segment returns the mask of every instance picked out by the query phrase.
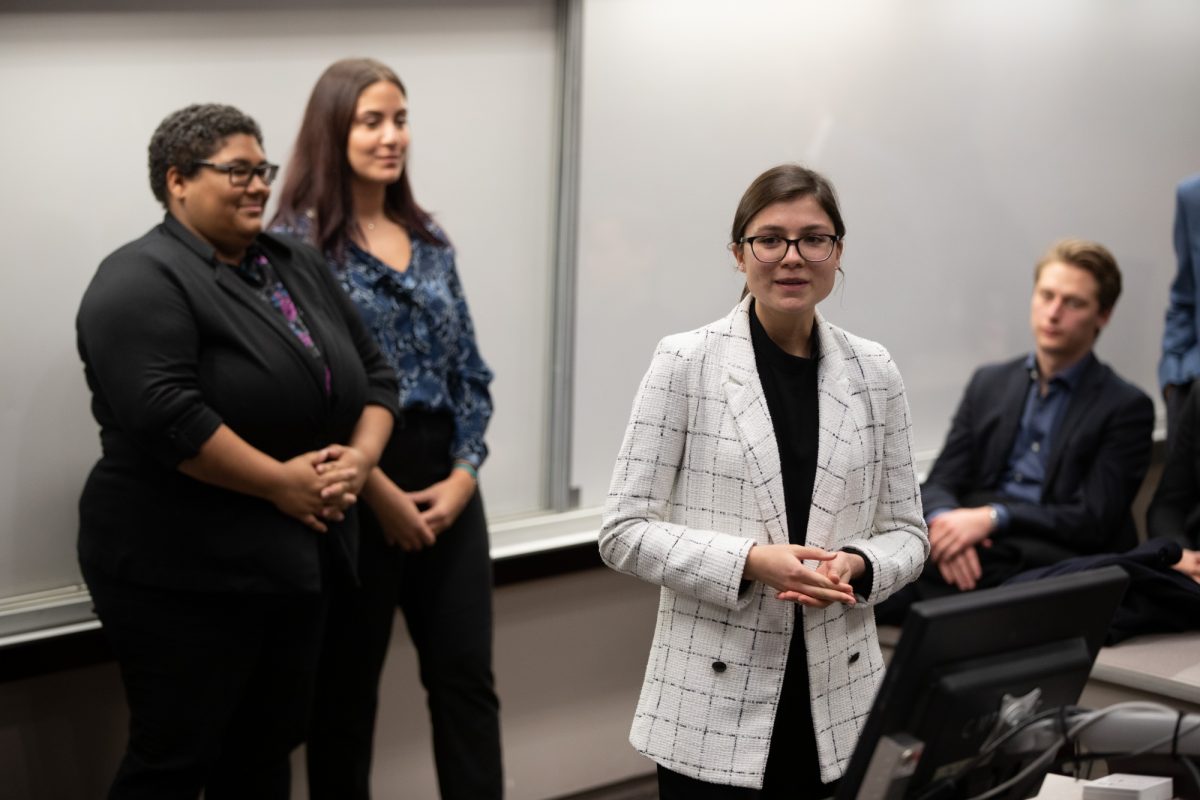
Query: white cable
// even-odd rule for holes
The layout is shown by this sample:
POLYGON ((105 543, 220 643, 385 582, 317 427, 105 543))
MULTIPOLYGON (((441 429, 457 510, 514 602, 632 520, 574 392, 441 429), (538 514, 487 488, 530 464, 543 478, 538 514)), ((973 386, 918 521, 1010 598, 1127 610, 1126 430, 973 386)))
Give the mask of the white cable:
POLYGON ((1115 704, 1102 709, 1082 713, 1078 722, 1067 733, 1068 737, 1072 739, 1076 738, 1079 732, 1094 724, 1101 719, 1119 711, 1147 711, 1165 713, 1174 716, 1178 711, 1160 703, 1145 701, 1128 701, 1115 704))
MULTIPOLYGON (((1182 739, 1187 736, 1200 729, 1200 722, 1196 722, 1188 727, 1181 726, 1177 732, 1173 732, 1161 738, 1128 753, 1121 753, 1119 757, 1133 757, 1147 754, 1159 747, 1175 740, 1182 739)), ((1171 715, 1178 716, 1178 711, 1171 715)))
MULTIPOLYGON (((1104 718, 1119 711, 1152 711, 1175 715, 1177 711, 1159 703, 1144 701, 1130 701, 1120 703, 1095 711, 1081 713, 1078 721, 1062 736, 1058 737, 1052 745, 1016 775, 989 790, 969 800, 988 800, 1004 792, 1030 777, 1036 770, 1043 769, 1065 743, 1076 740, 1079 733, 1104 718)), ((1169 737, 1164 741, 1169 741, 1173 737, 1169 737)))

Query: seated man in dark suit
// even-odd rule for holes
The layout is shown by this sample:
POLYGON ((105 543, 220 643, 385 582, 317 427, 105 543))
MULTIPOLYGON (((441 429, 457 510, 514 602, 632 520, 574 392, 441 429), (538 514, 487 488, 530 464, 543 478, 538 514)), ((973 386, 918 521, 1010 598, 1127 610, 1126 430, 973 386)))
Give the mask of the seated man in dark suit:
POLYGON ((1136 545, 1136 532, 1129 507, 1149 466, 1154 410, 1150 398, 1097 359, 1091 350, 1108 321, 1121 289, 1121 276, 1113 256, 1101 244, 1067 239, 1053 246, 1037 264, 1030 312, 1035 351, 1010 361, 981 367, 974 373, 956 412, 946 442, 921 490, 931 545, 931 557, 922 578, 879 608, 876 615, 882 622, 900 622, 913 600, 998 585, 1019 572, 1079 555, 1120 551, 1136 545))
POLYGON ((1184 548, 1183 557, 1174 567, 1200 582, 1200 462, 1200 392, 1190 392, 1171 437, 1171 449, 1148 513, 1147 530, 1149 536, 1168 538, 1179 542, 1184 548))

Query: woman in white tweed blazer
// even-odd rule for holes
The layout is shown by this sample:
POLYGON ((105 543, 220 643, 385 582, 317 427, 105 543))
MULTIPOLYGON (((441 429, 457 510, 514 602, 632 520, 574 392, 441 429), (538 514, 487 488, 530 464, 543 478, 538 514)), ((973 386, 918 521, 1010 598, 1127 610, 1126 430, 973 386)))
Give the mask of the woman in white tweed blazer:
POLYGON ((656 631, 631 734, 631 744, 658 764, 661 798, 752 798, 822 796, 847 765, 884 670, 871 607, 920 574, 929 548, 912 458, 909 414, 901 377, 885 348, 834 327, 815 308, 831 292, 842 255, 844 228, 833 189, 822 176, 794 164, 768 169, 746 190, 735 216, 730 247, 747 283, 747 294, 728 316, 700 329, 662 339, 638 392, 613 476, 600 537, 601 554, 610 567, 662 586, 656 631))

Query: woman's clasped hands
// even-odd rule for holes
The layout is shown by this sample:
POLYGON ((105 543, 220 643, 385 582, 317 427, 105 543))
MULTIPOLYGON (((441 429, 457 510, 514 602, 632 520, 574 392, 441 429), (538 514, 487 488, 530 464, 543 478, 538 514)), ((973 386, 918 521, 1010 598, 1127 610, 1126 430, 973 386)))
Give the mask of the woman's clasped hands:
POLYGON ((406 492, 387 479, 373 482, 369 499, 387 542, 409 552, 420 550, 434 545, 438 536, 453 524, 465 507, 475 490, 476 480, 461 469, 452 469, 448 477, 418 491, 406 492))
POLYGON ((864 572, 865 564, 861 555, 846 551, 829 552, 820 548, 787 544, 774 545, 755 545, 748 553, 743 575, 744 579, 759 581, 775 589, 777 599, 817 608, 825 608, 835 602, 856 605, 856 599, 850 581, 864 572), (805 565, 806 560, 820 562, 816 568, 805 565))
POLYGON ((356 502, 372 466, 362 452, 355 448, 343 445, 332 445, 319 450, 307 452, 282 462, 271 500, 282 512, 297 519, 318 532, 327 532, 327 521, 339 522, 344 519, 344 511, 356 502))

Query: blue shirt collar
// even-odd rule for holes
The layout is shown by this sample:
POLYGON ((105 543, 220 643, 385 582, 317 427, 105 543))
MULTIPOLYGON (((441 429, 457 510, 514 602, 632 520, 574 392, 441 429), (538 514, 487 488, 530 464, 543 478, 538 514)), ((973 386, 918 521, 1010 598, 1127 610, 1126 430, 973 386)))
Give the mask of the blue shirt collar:
MULTIPOLYGON (((1064 384, 1068 390, 1075 390, 1082 376, 1089 366, 1096 360, 1093 352, 1089 350, 1085 356, 1075 363, 1052 377, 1049 382, 1064 384)), ((1026 356, 1025 367, 1029 373, 1031 380, 1035 381, 1040 377, 1035 352, 1031 352, 1026 356)))

